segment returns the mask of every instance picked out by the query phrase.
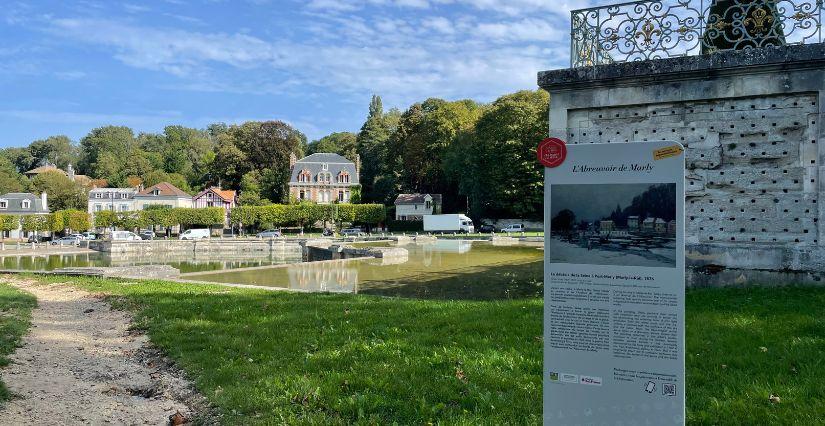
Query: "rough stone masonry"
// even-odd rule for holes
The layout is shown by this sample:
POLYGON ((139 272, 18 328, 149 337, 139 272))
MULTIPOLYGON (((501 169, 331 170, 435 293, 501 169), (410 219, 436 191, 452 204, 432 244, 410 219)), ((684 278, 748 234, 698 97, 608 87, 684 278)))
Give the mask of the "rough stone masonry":
POLYGON ((722 52, 704 55, 613 64, 540 72, 539 85, 551 93, 550 134, 572 143, 631 143, 635 141, 676 140, 686 146, 686 228, 688 285, 822 283, 825 274, 825 230, 819 223, 825 216, 823 174, 825 127, 820 124, 825 115, 825 44, 814 44, 722 52))

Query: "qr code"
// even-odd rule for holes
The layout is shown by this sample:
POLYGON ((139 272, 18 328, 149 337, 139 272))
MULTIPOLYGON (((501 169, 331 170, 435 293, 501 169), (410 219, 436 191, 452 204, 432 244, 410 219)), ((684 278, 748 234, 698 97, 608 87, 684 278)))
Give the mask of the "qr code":
POLYGON ((675 396, 676 394, 676 384, 665 383, 663 384, 662 385, 662 395, 667 396, 675 396))

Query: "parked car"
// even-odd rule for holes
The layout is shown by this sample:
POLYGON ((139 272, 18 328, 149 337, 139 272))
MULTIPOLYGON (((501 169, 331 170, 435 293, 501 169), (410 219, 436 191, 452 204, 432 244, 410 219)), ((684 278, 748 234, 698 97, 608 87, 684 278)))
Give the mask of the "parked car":
POLYGON ((522 224, 511 224, 501 229, 501 232, 510 233, 524 232, 525 230, 524 225, 522 224))
POLYGON ((208 239, 210 236, 210 229, 189 229, 180 234, 179 239, 182 240, 208 239))
POLYGON ((137 241, 142 239, 138 235, 132 232, 128 231, 113 231, 111 238, 114 241, 137 241))
POLYGON ((47 236, 34 235, 30 235, 27 240, 27 242, 32 243, 38 243, 47 242, 52 240, 52 238, 47 236))
POLYGON ((334 232, 332 229, 328 228, 324 228, 323 233, 322 231, 322 236, 334 236, 334 232))
POLYGON ((495 232, 495 227, 492 225, 487 224, 483 224, 479 226, 478 231, 480 233, 491 233, 495 232))
POLYGON ((340 230, 340 234, 344 236, 360 236, 365 235, 365 234, 361 228, 354 227, 352 228, 347 228, 340 230))
POLYGON ((97 239, 97 235, 95 233, 89 232, 83 232, 82 235, 83 235, 85 240, 95 240, 97 239))
POLYGON ((153 231, 149 230, 140 230, 138 234, 142 240, 151 240, 153 239, 155 235, 153 231))
POLYGON ((73 235, 74 236, 69 236, 58 239, 51 242, 52 245, 75 245, 79 244, 80 240, 79 238, 73 235))
POLYGON ((258 233, 256 236, 259 238, 277 238, 282 236, 282 234, 280 230, 274 229, 270 229, 258 233))

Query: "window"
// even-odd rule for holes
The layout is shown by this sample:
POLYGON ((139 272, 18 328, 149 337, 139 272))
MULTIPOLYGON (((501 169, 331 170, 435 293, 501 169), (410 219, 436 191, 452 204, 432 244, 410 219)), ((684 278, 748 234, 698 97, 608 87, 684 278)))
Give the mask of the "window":
POLYGON ((431 209, 432 205, 433 204, 429 201, 426 201, 425 205, 425 209, 431 209))
POLYGON ((301 172, 298 176, 298 182, 301 183, 309 183, 311 179, 311 176, 309 171, 305 169, 301 171, 301 172))
POLYGON ((127 199, 129 195, 128 193, 121 193, 120 196, 121 199, 127 199))
POLYGON ((129 208, 128 204, 121 204, 120 207, 120 211, 124 212, 129 210, 129 208))
POLYGON ((22 200, 21 205, 22 209, 29 209, 31 206, 31 201, 29 200, 22 200))
POLYGON ((206 194, 206 198, 211 200, 213 198, 213 194, 210 192, 206 194))
POLYGON ((102 198, 102 194, 98 192, 97 191, 94 195, 94 198, 98 199, 102 198))
POLYGON ((0 199, 0 209, 7 209, 8 207, 8 201, 4 199, 0 199))
POLYGON ((300 190, 299 193, 299 199, 301 200, 305 200, 306 198, 306 192, 304 190, 300 190))
POLYGON ((340 183, 349 183, 350 181, 350 177, 348 173, 344 171, 338 175, 337 180, 340 183))
POLYGON ((323 163, 322 166, 322 170, 326 171, 327 169, 328 171, 328 165, 327 163, 323 163))
POLYGON ((339 191, 338 194, 338 201, 340 202, 344 202, 345 200, 345 195, 344 191, 339 191))
POLYGON ((152 195, 157 196, 159 195, 159 189, 155 189, 152 191, 152 195))
POLYGON ((96 212, 100 212, 102 209, 102 205, 100 204, 95 204, 94 207, 94 211, 96 212))

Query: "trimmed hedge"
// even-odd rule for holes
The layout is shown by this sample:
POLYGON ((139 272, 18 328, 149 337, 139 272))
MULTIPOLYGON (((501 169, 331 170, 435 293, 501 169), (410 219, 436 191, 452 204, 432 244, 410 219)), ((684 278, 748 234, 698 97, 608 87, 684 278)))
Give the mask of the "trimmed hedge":
POLYGON ((0 215, 0 230, 9 231, 17 229, 19 224, 23 231, 33 232, 36 231, 47 231, 58 232, 67 229, 80 232, 89 230, 91 226, 89 215, 87 212, 79 210, 61 210, 49 214, 39 215, 31 214, 19 216, 15 215, 0 215))
POLYGON ((319 221, 362 223, 373 225, 383 222, 386 217, 386 208, 380 204, 329 204, 323 205, 310 202, 302 202, 295 204, 275 204, 263 206, 245 206, 237 207, 230 212, 230 220, 232 224, 248 226, 259 226, 263 224, 278 226, 292 225, 303 226, 319 221))
POLYGON ((205 226, 220 225, 224 223, 224 209, 220 207, 209 207, 207 208, 157 208, 145 210, 124 212, 100 211, 95 214, 95 226, 105 228, 113 226, 124 229, 133 229, 154 226, 172 227, 177 225, 190 226, 196 225, 205 226))

